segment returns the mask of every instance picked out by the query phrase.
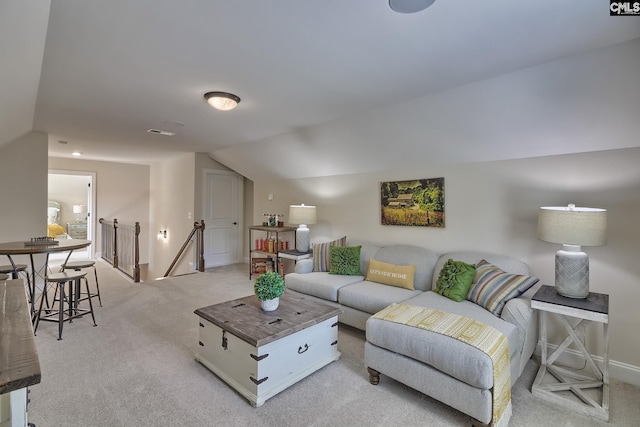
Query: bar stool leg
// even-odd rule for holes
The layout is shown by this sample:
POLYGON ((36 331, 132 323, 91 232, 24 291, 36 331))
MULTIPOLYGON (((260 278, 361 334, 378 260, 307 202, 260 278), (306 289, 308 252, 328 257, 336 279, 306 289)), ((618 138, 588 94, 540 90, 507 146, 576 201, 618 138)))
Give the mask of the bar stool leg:
MULTIPOLYGON (((59 331, 59 336, 58 340, 62 340, 62 335, 64 319, 64 307, 65 293, 64 288, 65 282, 59 282, 58 285, 60 289, 59 312, 59 327, 58 325, 59 331)), ((71 308, 71 304, 69 303, 69 304, 71 308)))
MULTIPOLYGON (((44 300, 44 296, 41 296, 39 307, 35 318, 32 322, 35 321, 34 326, 34 336, 36 335, 37 329, 40 322, 40 318, 43 306, 44 300)), ((44 295, 47 291, 47 284, 45 281, 43 288, 43 293, 44 295)))
POLYGON ((88 280, 84 276, 85 285, 88 297, 92 319, 94 324, 93 327, 97 326, 95 319, 94 311, 93 309, 92 300, 89 288, 88 280))
POLYGON ((97 270, 94 263, 93 267, 96 284, 97 294, 99 301, 99 306, 102 307, 100 290, 99 287, 97 272, 97 270))
POLYGON ((32 301, 33 296, 32 293, 32 289, 30 276, 28 272, 26 270, 25 272, 27 280, 28 299, 30 301, 32 301))

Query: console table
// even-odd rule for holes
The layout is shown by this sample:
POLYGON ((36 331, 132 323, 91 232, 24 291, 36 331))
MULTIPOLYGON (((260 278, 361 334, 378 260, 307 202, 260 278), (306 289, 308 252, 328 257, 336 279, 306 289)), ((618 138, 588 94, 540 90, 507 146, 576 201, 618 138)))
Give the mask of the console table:
POLYGON ((23 427, 28 426, 27 415, 27 387, 37 384, 41 381, 41 372, 38 355, 36 349, 31 317, 26 298, 24 283, 19 279, 14 280, 0 281, 0 426, 23 427))
POLYGON ((609 421, 609 392, 608 317, 609 295, 590 292, 586 299, 575 299, 562 296, 557 293, 554 287, 545 285, 538 290, 532 299, 531 307, 540 311, 541 366, 532 386, 533 395, 586 415, 595 417, 605 421, 609 421), (598 322, 603 325, 604 345, 602 369, 600 369, 580 338, 586 327, 590 322, 598 322), (547 349, 547 315, 554 315, 560 322, 568 334, 559 346, 549 356, 547 349), (575 343, 586 362, 585 372, 554 365, 558 358, 568 347, 571 343, 575 343), (568 317, 582 319, 575 327, 569 322, 568 317), (586 389, 595 389, 601 398, 594 398, 593 393, 586 393, 586 389), (565 392, 571 392, 570 396, 565 392))

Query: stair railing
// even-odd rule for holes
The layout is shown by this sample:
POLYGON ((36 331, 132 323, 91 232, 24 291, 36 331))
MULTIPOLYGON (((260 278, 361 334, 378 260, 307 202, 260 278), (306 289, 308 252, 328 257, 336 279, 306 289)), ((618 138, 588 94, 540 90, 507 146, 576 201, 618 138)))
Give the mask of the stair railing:
POLYGON ((137 222, 133 225, 119 224, 117 218, 110 222, 100 217, 99 222, 102 226, 101 257, 118 269, 130 277, 136 282, 140 282, 139 247, 140 224, 137 222))
POLYGON ((203 219, 199 222, 201 223, 195 222, 192 230, 172 262, 170 266, 164 275, 164 277, 168 277, 178 261, 182 256, 185 250, 195 235, 195 248, 198 259, 197 262, 199 272, 204 272, 205 268, 204 249, 204 234, 205 224, 203 219))

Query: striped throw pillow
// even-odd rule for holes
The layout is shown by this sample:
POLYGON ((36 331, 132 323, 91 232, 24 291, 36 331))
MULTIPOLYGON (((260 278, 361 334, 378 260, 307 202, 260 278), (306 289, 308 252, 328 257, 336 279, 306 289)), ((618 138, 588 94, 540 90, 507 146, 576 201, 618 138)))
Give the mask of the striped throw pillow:
POLYGON ((509 300, 520 296, 539 281, 537 277, 523 275, 511 274, 500 269, 494 265, 483 259, 476 266, 476 272, 473 283, 467 295, 466 299, 479 305, 486 309, 499 318, 505 305, 509 300))
POLYGON ((313 272, 326 272, 330 271, 330 263, 331 257, 330 246, 346 246, 346 236, 343 237, 330 242, 320 243, 313 244, 313 259, 314 263, 313 272))

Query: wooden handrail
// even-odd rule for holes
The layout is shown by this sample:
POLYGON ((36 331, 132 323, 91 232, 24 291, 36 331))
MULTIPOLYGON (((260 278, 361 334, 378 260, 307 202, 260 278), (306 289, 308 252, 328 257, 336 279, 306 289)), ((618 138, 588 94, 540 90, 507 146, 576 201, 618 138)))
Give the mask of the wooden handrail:
POLYGON ((191 240, 197 231, 196 240, 196 251, 198 258, 198 271, 204 272, 205 261, 204 258, 204 234, 205 224, 203 219, 200 223, 194 221, 194 226, 175 258, 173 260, 170 266, 164 275, 164 277, 168 277, 171 272, 179 259, 180 259, 191 240))

